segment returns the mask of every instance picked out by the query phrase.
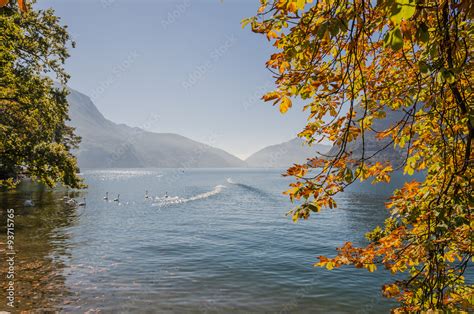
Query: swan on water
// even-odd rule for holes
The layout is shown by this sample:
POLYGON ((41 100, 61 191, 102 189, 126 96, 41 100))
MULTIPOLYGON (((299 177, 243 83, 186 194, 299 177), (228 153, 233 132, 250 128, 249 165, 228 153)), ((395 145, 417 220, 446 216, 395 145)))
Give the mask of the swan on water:
POLYGON ((30 207, 34 206, 34 204, 32 200, 30 199, 24 201, 24 206, 30 207))
POLYGON ((149 199, 150 197, 148 194, 148 190, 146 190, 145 193, 145 199, 149 199))
POLYGON ((120 195, 121 194, 118 194, 116 199, 114 199, 114 202, 119 202, 120 200, 119 201, 120 195))
POLYGON ((109 199, 108 194, 108 192, 106 192, 104 197, 103 198, 104 200, 108 200, 109 199))
POLYGON ((83 202, 78 203, 78 206, 86 206, 86 198, 83 198, 83 202))

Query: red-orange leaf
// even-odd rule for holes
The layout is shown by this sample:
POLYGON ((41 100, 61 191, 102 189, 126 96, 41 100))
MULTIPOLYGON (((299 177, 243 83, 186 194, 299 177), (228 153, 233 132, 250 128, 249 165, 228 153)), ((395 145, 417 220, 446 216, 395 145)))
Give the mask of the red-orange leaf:
POLYGON ((18 5, 21 12, 26 12, 27 10, 27 8, 25 0, 18 0, 18 5))

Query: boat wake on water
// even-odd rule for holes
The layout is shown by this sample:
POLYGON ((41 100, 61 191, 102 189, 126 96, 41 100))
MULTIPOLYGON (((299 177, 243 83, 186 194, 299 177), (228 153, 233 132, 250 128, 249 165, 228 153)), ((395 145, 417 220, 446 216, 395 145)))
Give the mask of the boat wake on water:
POLYGON ((261 196, 269 197, 272 195, 270 195, 266 192, 260 189, 249 185, 236 182, 231 179, 233 178, 227 178, 226 182, 227 181, 230 184, 240 187, 261 196))
POLYGON ((163 206, 167 206, 175 204, 180 204, 198 200, 205 199, 218 194, 222 192, 222 190, 227 187, 223 185, 218 185, 211 191, 195 195, 188 198, 184 198, 177 196, 160 197, 156 197, 152 206, 163 207, 163 206))
POLYGON ((227 178, 226 181, 230 184, 239 184, 235 182, 231 179, 233 178, 227 178))

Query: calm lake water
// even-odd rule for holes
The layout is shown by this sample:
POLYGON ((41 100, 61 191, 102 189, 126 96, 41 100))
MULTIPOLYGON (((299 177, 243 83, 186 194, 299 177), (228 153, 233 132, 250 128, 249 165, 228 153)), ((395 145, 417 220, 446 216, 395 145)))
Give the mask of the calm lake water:
MULTIPOLYGON (((4 250, 5 234, 5 208, 15 208, 16 290, 16 309, 46 309, 70 312, 100 311, 104 312, 215 313, 219 312, 370 313, 387 313, 393 304, 381 296, 380 286, 392 279, 386 271, 372 273, 351 267, 329 271, 311 266, 319 255, 334 255, 336 247, 349 240, 359 244, 364 244, 364 234, 383 221, 386 216, 384 204, 390 191, 390 186, 359 185, 338 197, 338 208, 313 215, 310 220, 294 223, 284 214, 293 206, 282 193, 292 179, 280 177, 283 170, 241 170, 122 169, 83 171, 89 189, 83 192, 54 191, 23 185, 18 191, 0 194, 2 228, 0 238, 4 250), (66 195, 86 200, 86 207, 72 208, 61 199, 66 195), (23 205, 25 199, 32 199, 35 204, 32 208, 23 205), (144 199, 145 190, 149 191, 150 199, 144 199), (120 202, 111 201, 120 193, 120 202), (108 191, 110 201, 102 200, 108 191)), ((12 311, 6 305, 5 265, 2 265, 2 285, 0 309, 12 311)))

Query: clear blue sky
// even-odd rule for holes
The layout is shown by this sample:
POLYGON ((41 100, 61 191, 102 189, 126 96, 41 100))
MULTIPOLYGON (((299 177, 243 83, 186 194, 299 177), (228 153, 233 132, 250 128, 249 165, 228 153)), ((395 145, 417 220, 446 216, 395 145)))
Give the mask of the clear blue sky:
POLYGON ((176 133, 223 149, 240 157, 245 157, 263 147, 291 139, 303 128, 305 121, 301 106, 294 108, 283 116, 271 105, 259 100, 264 91, 272 88, 273 80, 264 64, 273 49, 263 36, 252 33, 249 29, 241 29, 240 20, 255 14, 259 4, 257 0, 63 0, 38 0, 38 7, 53 7, 66 25, 77 44, 76 48, 71 50, 71 57, 67 62, 66 68, 71 75, 70 86, 90 96, 103 114, 112 121, 145 128, 151 131, 176 133))

